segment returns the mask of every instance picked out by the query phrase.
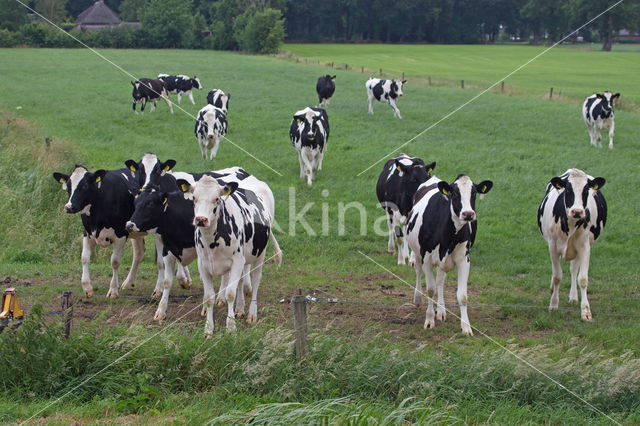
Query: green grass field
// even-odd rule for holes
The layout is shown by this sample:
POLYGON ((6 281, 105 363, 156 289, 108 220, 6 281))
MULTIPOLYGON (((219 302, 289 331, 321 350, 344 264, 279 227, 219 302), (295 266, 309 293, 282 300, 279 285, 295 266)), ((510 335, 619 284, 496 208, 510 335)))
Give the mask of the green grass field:
MULTIPOLYGON (((194 106, 183 100, 182 107, 193 116, 204 103, 208 89, 218 87, 231 94, 228 138, 269 165, 276 173, 224 140, 213 163, 201 159, 193 131, 193 119, 180 111, 171 116, 163 103, 155 113, 131 114, 130 78, 86 50, 0 49, 0 195, 5 203, 0 212, 0 277, 12 276, 27 307, 44 304, 44 320, 36 316, 13 337, 0 336, 0 361, 15 367, 0 379, 0 422, 20 422, 157 331, 163 333, 41 415, 50 423, 108 421, 201 423, 216 417, 218 422, 303 422, 428 421, 442 423, 609 423, 608 419, 511 356, 486 337, 460 337, 459 323, 452 315, 434 330, 423 330, 424 310, 401 306, 411 300, 412 289, 360 255, 361 251, 413 284, 413 269, 395 265, 395 258, 386 254, 386 237, 375 235, 372 223, 383 214, 376 206, 375 185, 382 163, 358 177, 359 173, 479 92, 412 82, 398 104, 404 119, 396 120, 388 106, 377 103, 374 116, 366 115, 365 75, 337 69, 337 91, 328 110, 332 131, 323 169, 311 189, 298 178, 298 161, 287 137, 291 116, 297 110, 316 103, 315 80, 328 68, 278 59, 219 52, 159 50, 104 50, 103 54, 139 78, 165 72, 198 75, 205 87, 194 106), (156 305, 138 301, 151 293, 155 279, 154 264, 147 255, 135 289, 114 301, 104 299, 109 282, 108 251, 99 249, 91 268, 97 298, 78 304, 79 319, 69 342, 58 339, 58 317, 45 314, 59 308, 58 294, 69 288, 80 298, 80 219, 61 213, 67 196, 49 175, 53 171, 67 172, 77 163, 96 168, 118 169, 129 158, 139 159, 146 150, 177 161, 176 170, 200 171, 241 165, 271 186, 277 199, 276 218, 283 231, 276 234, 286 258, 282 269, 267 264, 260 292, 260 323, 229 337, 219 330, 211 341, 202 341, 202 322, 195 312, 176 324, 170 323, 195 306, 202 292, 195 264, 191 267, 196 283, 192 291, 174 287, 173 295, 194 295, 194 300, 169 304, 168 321, 160 325, 150 322, 156 305), (294 368, 287 305, 278 302, 301 287, 305 293, 387 305, 310 305, 311 356, 305 370, 294 368), (344 236, 338 231, 338 204, 354 201, 367 207, 366 235, 361 235, 357 210, 347 210, 344 236), (289 226, 306 203, 313 203, 305 217, 317 235, 309 235, 298 222, 295 237, 289 226), (329 228, 322 233, 322 214, 329 214, 329 228)), ((449 181, 463 171, 475 180, 492 179, 495 187, 477 206, 480 230, 472 254, 469 315, 472 325, 531 362, 618 421, 631 424, 639 422, 638 325, 639 270, 631 243, 638 240, 640 198, 635 185, 640 117, 631 107, 616 112, 616 141, 614 150, 591 148, 577 100, 604 86, 631 98, 638 93, 637 54, 564 50, 551 52, 507 82, 517 90, 510 94, 488 93, 401 150, 437 163, 436 174, 449 181), (536 227, 536 209, 549 179, 574 166, 608 180, 603 190, 609 205, 609 220, 604 234, 592 250, 589 293, 594 322, 582 323, 575 307, 548 314, 550 266, 546 246, 536 227), (535 93, 560 86, 568 100, 548 101, 535 93), (608 64, 603 75, 593 63, 608 64)), ((298 55, 418 76, 430 75, 452 80, 463 77, 481 86, 540 52, 540 48, 505 46, 401 46, 385 46, 285 46, 298 55)), ((568 308, 568 268, 566 264, 560 306, 568 308)), ((447 303, 452 304, 456 278, 453 272, 447 280, 447 303)), ((123 280, 129 262, 126 258, 120 275, 123 280)))

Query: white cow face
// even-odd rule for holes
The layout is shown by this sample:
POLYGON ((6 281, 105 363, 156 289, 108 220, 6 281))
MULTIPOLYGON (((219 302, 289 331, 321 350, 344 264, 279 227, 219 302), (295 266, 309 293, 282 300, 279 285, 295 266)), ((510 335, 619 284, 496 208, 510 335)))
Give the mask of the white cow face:
POLYGON ((194 225, 203 228, 208 228, 216 225, 217 217, 221 202, 222 202, 238 188, 238 182, 232 182, 224 186, 220 185, 217 180, 209 176, 204 176, 194 185, 190 185, 188 181, 181 179, 177 180, 178 185, 182 191, 192 193, 194 205, 194 225))
POLYGON ((63 184, 63 189, 66 189, 69 195, 69 199, 64 208, 65 212, 73 214, 73 213, 88 214, 90 209, 94 194, 100 188, 101 182, 107 172, 104 170, 98 170, 94 173, 89 172, 85 167, 76 165, 71 175, 65 175, 57 172, 53 174, 54 179, 63 184))
POLYGON ((323 125, 321 121, 321 113, 310 108, 306 108, 306 109, 302 111, 297 113, 293 116, 293 120, 297 123, 298 127, 298 131, 300 135, 312 141, 315 140, 317 133, 321 130, 323 125))
POLYGON ((396 86, 395 91, 398 97, 404 96, 403 95, 403 86, 406 82, 406 80, 399 81, 395 81, 394 79, 392 86, 392 89, 394 84, 396 86))
POLYGON ((590 189, 594 190, 598 190, 603 187, 606 182, 604 178, 600 177, 592 179, 582 171, 577 169, 571 169, 565 179, 558 177, 551 178, 550 184, 560 191, 564 191, 564 204, 567 218, 575 220, 583 219, 588 215, 587 202, 590 189))
POLYGON ((208 140, 213 141, 215 138, 215 134, 214 132, 216 117, 215 111, 211 110, 208 110, 204 115, 203 113, 202 119, 207 125, 207 133, 206 135, 208 140))
POLYGON ((452 184, 442 181, 438 182, 438 187, 441 193, 451 198, 451 211, 453 220, 458 223, 469 223, 475 221, 477 217, 475 210, 475 199, 477 193, 484 194, 488 193, 491 189, 493 185, 492 181, 487 180, 483 181, 478 184, 474 184, 470 178, 466 175, 459 175, 452 184))

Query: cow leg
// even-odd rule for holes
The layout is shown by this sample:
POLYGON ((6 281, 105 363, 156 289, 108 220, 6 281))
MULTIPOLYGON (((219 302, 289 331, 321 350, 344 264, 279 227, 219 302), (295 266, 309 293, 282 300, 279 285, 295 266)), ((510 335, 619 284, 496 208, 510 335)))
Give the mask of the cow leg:
POLYGON ((300 179, 304 179, 305 175, 305 167, 304 162, 302 156, 302 151, 300 151, 298 152, 299 156, 300 172, 300 179))
POLYGON ((167 254, 169 255, 163 257, 164 268, 164 272, 163 289, 161 298, 154 316, 154 321, 160 321, 166 319, 166 311, 168 306, 168 302, 171 288, 173 283, 173 276, 176 265, 176 258, 171 254, 167 254))
POLYGON ((318 156, 318 162, 317 169, 318 171, 322 170, 322 165, 325 149, 326 151, 326 145, 325 143, 324 149, 320 150, 318 156))
POLYGON ((172 115, 173 114, 174 114, 172 103, 168 96, 169 95, 163 94, 161 96, 162 98, 167 104, 172 115))
POLYGON ((243 258, 238 257, 232 261, 232 264, 229 273, 227 288, 226 287, 225 296, 227 303, 227 315, 226 324, 228 333, 236 330, 234 304, 239 283, 245 263, 243 258))
POLYGON ((415 265, 414 266, 416 274, 416 280, 414 292, 413 303, 414 305, 419 306, 422 304, 422 296, 423 296, 421 280, 422 280, 422 260, 420 257, 416 257, 415 265))
POLYGON ((402 117, 394 99, 389 99, 389 104, 392 108, 394 111, 394 116, 395 116, 400 119, 402 119, 402 117))
POLYGON ((248 264, 244 266, 242 275, 239 282, 236 296, 235 309, 235 318, 244 318, 245 314, 245 290, 247 283, 250 287, 250 280, 249 276, 250 272, 250 265, 248 264))
POLYGON ((193 93, 191 92, 190 91, 188 96, 192 104, 195 105, 195 102, 193 97, 193 93))
POLYGON ((302 152, 303 160, 305 167, 305 174, 307 179, 307 183, 310 187, 311 186, 313 182, 313 166, 310 158, 309 158, 311 154, 310 152, 310 148, 303 148, 302 152))
POLYGON ((426 287, 427 305, 425 321, 424 326, 425 329, 435 327, 435 313, 433 301, 436 294, 436 284, 435 279, 433 275, 432 267, 428 264, 424 264, 423 269, 426 279, 426 287))
POLYGON ((251 278, 252 290, 251 300, 249 308, 249 313, 247 319, 248 323, 257 323, 257 301, 258 289, 261 281, 262 275, 262 269, 264 261, 264 254, 259 261, 258 266, 253 269, 250 273, 251 278))
POLYGON ((389 208, 385 208, 387 215, 388 220, 387 221, 389 232, 388 244, 387 253, 391 254, 395 253, 395 233, 393 219, 393 211, 389 208))
POLYGON ((580 263, 579 258, 576 258, 571 261, 570 265, 571 285, 569 296, 569 303, 573 303, 578 302, 577 279, 580 263))
POLYGON ((212 277, 208 272, 203 260, 199 256, 198 261, 198 267, 203 286, 204 293, 203 302, 203 312, 206 316, 205 329, 205 335, 211 335, 214 330, 214 320, 213 315, 214 307, 215 291, 213 286, 212 277))
POLYGON ((590 139, 590 144, 593 146, 597 146, 596 138, 593 125, 587 124, 587 128, 590 139))
POLYGON ((154 100, 152 102, 151 112, 155 112, 157 107, 157 102, 158 101, 154 100))
POLYGON ((211 153, 210 158, 211 160, 216 157, 220 142, 220 138, 216 138, 214 142, 213 146, 211 149, 211 153))
POLYGON ((551 297, 549 306, 549 310, 557 310, 559 302, 559 284, 562 278, 563 273, 562 268, 560 262, 560 256, 556 253, 554 248, 550 244, 549 250, 552 266, 552 273, 550 289, 551 289, 551 297))
POLYGON ((444 296, 444 287, 446 275, 446 272, 439 268, 438 268, 436 276, 437 298, 436 316, 436 320, 444 322, 446 319, 446 310, 444 296))
POLYGON ((465 259, 458 264, 458 279, 457 298, 460 308, 461 326, 463 334, 472 336, 473 332, 469 320, 467 310, 467 286, 470 267, 470 262, 465 259))
POLYGON ((141 105, 141 113, 144 113, 144 110, 146 106, 147 101, 145 100, 147 99, 143 99, 141 105))
POLYGON ((181 104, 181 97, 182 95, 179 91, 177 94, 178 104, 181 104))
POLYGON ((201 152, 203 159, 208 159, 208 154, 206 144, 206 142, 200 139, 198 139, 199 144, 201 152))
POLYGON ((117 238, 113 246, 113 250, 110 261, 112 268, 112 277, 109 290, 106 296, 112 298, 117 298, 119 294, 118 293, 118 272, 121 261, 121 257, 123 252, 126 245, 126 237, 117 238))
POLYGON ((126 290, 130 288, 134 287, 134 281, 136 277, 139 265, 144 255, 145 247, 144 238, 134 238, 132 240, 133 254, 132 265, 128 274, 126 278, 119 289, 126 290))
POLYGON ((218 306, 223 306, 227 303, 226 302, 225 294, 229 276, 227 272, 227 274, 224 274, 221 278, 221 283, 219 291, 216 298, 215 303, 218 306))
POLYGON ((156 284, 154 290, 152 294, 152 298, 156 298, 161 296, 164 280, 165 275, 164 270, 164 262, 162 257, 163 247, 163 243, 160 236, 156 234, 154 237, 154 242, 156 250, 156 263, 158 271, 157 279, 156 284))
POLYGON ((609 131, 609 146, 608 144, 609 149, 612 149, 613 147, 614 138, 615 128, 615 123, 612 117, 609 131))
POLYGON ((192 285, 192 281, 188 267, 184 266, 179 262, 177 265, 177 271, 176 276, 182 288, 186 289, 190 289, 192 285))
POLYGON ((368 113, 372 115, 373 115, 373 96, 370 94, 368 97, 368 113))
POLYGON ((89 265, 92 251, 95 247, 96 243, 88 236, 84 236, 82 241, 83 245, 81 257, 82 271, 81 284, 86 297, 89 298, 93 296, 93 289, 91 283, 89 272, 89 265))
POLYGON ((586 321, 592 321, 592 315, 590 309, 590 305, 587 297, 588 279, 588 274, 590 258, 590 245, 587 241, 584 245, 581 251, 578 278, 578 282, 581 292, 581 320, 586 321))
POLYGON ((136 104, 135 100, 132 104, 132 109, 135 114, 138 114, 138 111, 136 111, 136 104))

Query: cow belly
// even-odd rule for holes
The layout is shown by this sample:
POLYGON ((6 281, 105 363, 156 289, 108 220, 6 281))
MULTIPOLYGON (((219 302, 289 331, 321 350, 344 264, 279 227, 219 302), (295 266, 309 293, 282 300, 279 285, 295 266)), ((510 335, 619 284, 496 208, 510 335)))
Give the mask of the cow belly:
POLYGON ((115 242, 118 238, 113 228, 103 228, 97 236, 94 231, 92 235, 92 240, 98 245, 102 247, 107 247, 115 242))
POLYGON ((611 126, 611 119, 609 118, 605 119, 598 119, 596 122, 597 128, 600 129, 609 129, 611 126))

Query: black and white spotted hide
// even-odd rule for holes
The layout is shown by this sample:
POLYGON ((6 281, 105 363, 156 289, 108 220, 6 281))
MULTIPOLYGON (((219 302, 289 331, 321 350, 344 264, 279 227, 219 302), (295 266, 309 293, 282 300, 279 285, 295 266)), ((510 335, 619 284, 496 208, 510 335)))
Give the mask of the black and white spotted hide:
POLYGON ((333 95, 335 91, 335 82, 336 76, 325 75, 318 78, 316 86, 316 91, 318 95, 319 101, 319 107, 326 108, 329 104, 330 100, 333 95))
POLYGON ((200 80, 196 76, 192 77, 184 75, 179 75, 159 74, 158 78, 165 82, 166 88, 168 93, 177 94, 178 102, 180 105, 182 96, 188 96, 192 104, 195 105, 192 90, 201 90, 202 86, 200 80))
POLYGON ((229 103, 231 95, 226 93, 220 89, 212 89, 207 96, 207 103, 214 106, 220 108, 227 115, 229 103))
POLYGON ((393 80, 385 80, 374 78, 370 78, 365 85, 367 91, 368 101, 368 113, 373 115, 373 100, 375 99, 384 103, 388 103, 393 110, 396 117, 400 119, 402 118, 399 110, 396 104, 396 100, 403 95, 403 86, 406 82, 406 80, 399 81, 393 80))
POLYGON ((227 117, 223 110, 212 105, 205 105, 198 113, 195 125, 195 134, 199 144, 202 155, 204 159, 211 159, 215 158, 218 150, 220 141, 223 139, 227 132, 227 117))
POLYGON ((301 179, 306 178, 308 185, 312 185, 315 176, 315 172, 322 169, 322 163, 328 142, 329 135, 330 131, 327 113, 324 109, 312 107, 308 107, 304 109, 296 112, 293 117, 290 128, 290 138, 292 144, 298 152, 301 179))
POLYGON ((614 135, 615 131, 614 112, 614 102, 620 95, 619 93, 613 94, 609 91, 606 91, 602 94, 596 94, 592 95, 585 100, 582 107, 582 111, 583 119, 587 127, 590 139, 591 146, 602 147, 602 142, 601 129, 609 129, 609 149, 613 148, 614 135))
POLYGON ((167 104, 172 114, 173 114, 173 109, 172 104, 168 97, 165 82, 159 79, 152 79, 142 78, 131 83, 133 87, 132 95, 133 99, 132 108, 135 114, 136 112, 136 104, 141 103, 141 112, 144 112, 147 102, 152 102, 152 111, 155 111, 158 99, 164 100, 167 104))

